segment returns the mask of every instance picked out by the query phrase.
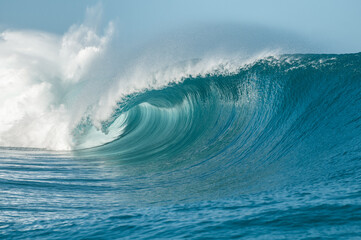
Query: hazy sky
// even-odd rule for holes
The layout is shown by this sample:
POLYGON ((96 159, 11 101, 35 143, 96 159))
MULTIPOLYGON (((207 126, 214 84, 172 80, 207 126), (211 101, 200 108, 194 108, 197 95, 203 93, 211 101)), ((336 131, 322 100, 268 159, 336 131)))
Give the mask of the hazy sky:
MULTIPOLYGON (((195 24, 224 23, 256 24, 270 29, 280 30, 298 35, 304 39, 323 46, 320 51, 331 52, 361 52, 361 0, 277 0, 254 0, 250 1, 222 0, 134 0, 127 1, 109 0, 101 1, 103 8, 103 22, 114 21, 119 32, 126 39, 139 39, 153 37, 159 34, 181 27, 191 26, 195 24)), ((82 21, 86 7, 99 3, 99 1, 87 0, 78 0, 74 1, 68 0, 0 0, 0 30, 11 29, 35 29, 60 34, 66 32, 71 25, 82 21)))

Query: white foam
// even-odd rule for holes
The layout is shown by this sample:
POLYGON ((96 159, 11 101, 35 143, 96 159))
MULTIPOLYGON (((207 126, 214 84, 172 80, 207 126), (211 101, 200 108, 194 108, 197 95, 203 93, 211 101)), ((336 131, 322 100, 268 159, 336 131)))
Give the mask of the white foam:
POLYGON ((58 36, 48 33, 33 31, 6 31, 1 33, 0 50, 0 146, 25 147, 56 149, 70 149, 72 144, 71 129, 77 120, 70 113, 77 107, 75 103, 66 103, 66 96, 77 83, 85 81, 84 77, 89 71, 94 60, 102 54, 112 34, 112 25, 110 24, 105 34, 101 37, 92 26, 82 24, 72 26, 69 31, 62 36, 58 36))

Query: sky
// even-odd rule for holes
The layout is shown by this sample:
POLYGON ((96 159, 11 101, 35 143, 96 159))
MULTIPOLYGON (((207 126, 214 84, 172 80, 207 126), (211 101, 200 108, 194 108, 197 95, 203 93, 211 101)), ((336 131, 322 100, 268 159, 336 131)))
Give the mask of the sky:
POLYGON ((338 53, 361 52, 361 0, 302 0, 254 0, 250 1, 232 0, 135 0, 128 1, 110 0, 105 1, 83 0, 72 1, 56 0, 0 0, 0 32, 9 29, 31 29, 60 34, 65 33, 71 25, 82 22, 87 7, 100 4, 103 10, 102 21, 104 25, 110 21, 114 22, 118 31, 124 41, 132 42, 154 38, 167 32, 171 32, 175 29, 189 28, 198 24, 235 24, 245 24, 252 25, 273 31, 283 31, 298 37, 319 47, 312 51, 338 53))

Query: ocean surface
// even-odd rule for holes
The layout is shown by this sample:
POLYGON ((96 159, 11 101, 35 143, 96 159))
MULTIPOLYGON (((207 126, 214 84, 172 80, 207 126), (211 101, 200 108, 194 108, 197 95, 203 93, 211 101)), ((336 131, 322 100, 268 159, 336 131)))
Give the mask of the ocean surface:
POLYGON ((22 85, 3 83, 6 102, 1 103, 0 150, 0 239, 7 239, 292 239, 361 239, 361 53, 350 54, 274 54, 240 62, 237 58, 210 63, 207 59, 194 59, 161 69, 150 76, 138 75, 137 87, 131 85, 89 82, 67 82, 58 87, 55 80, 37 81, 43 77, 35 74, 40 68, 27 65, 28 81, 22 85))

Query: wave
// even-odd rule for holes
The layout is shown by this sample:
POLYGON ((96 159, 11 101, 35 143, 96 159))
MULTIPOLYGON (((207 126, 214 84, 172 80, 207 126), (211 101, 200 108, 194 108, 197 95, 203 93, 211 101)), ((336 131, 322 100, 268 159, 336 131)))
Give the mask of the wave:
POLYGON ((62 36, 32 31, 6 31, 1 33, 0 48, 0 78, 2 94, 0 98, 0 147, 22 147, 55 150, 72 150, 74 154, 81 156, 93 156, 130 162, 134 164, 144 161, 156 161, 172 168, 178 164, 197 163, 211 159, 234 159, 226 164, 238 164, 239 159, 279 159, 293 152, 294 156, 312 154, 313 145, 320 147, 315 153, 328 155, 331 150, 326 147, 350 145, 344 149, 352 151, 358 142, 359 124, 360 54, 336 55, 283 54, 278 50, 274 51, 264 48, 252 53, 203 54, 199 58, 185 59, 148 55, 125 56, 126 62, 113 57, 114 46, 112 42, 114 27, 112 23, 102 32, 91 24, 85 23, 73 26, 62 36), (340 135, 339 131, 350 133, 340 135))
MULTIPOLYGON (((104 158, 140 165, 145 161, 148 171, 153 167, 157 170, 165 168, 176 169, 179 165, 192 166, 208 161, 213 162, 217 168, 243 164, 254 169, 271 164, 290 164, 297 159, 297 164, 306 164, 316 156, 331 159, 340 154, 359 151, 360 141, 360 97, 361 74, 360 70, 361 54, 349 55, 286 55, 266 57, 242 66, 234 73, 224 74, 217 71, 194 77, 188 77, 177 83, 171 83, 160 89, 153 89, 131 94, 118 103, 113 115, 97 127, 87 118, 73 130, 76 152, 80 156, 104 158)), ((243 168, 245 176, 248 168, 243 168)))
POLYGON ((72 153, 76 158, 99 161, 118 169, 118 174, 132 179, 140 189, 135 194, 142 194, 140 198, 129 193, 129 199, 151 199, 151 201, 170 201, 186 199, 213 199, 218 196, 225 196, 256 192, 298 184, 322 183, 327 179, 347 179, 354 176, 361 151, 361 114, 359 110, 361 106, 360 90, 361 86, 361 53, 344 55, 303 55, 297 54, 264 57, 241 67, 233 73, 224 74, 217 71, 203 75, 186 77, 182 81, 171 83, 159 89, 150 89, 130 94, 118 102, 113 114, 98 127, 87 117, 72 131, 75 149, 72 153), (168 186, 172 186, 171 192, 168 186))

